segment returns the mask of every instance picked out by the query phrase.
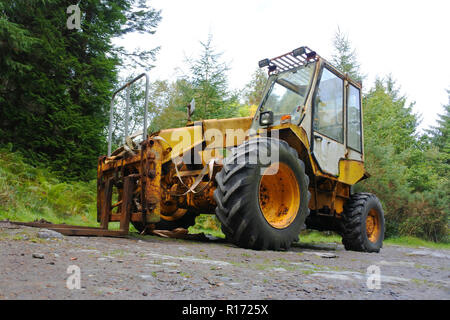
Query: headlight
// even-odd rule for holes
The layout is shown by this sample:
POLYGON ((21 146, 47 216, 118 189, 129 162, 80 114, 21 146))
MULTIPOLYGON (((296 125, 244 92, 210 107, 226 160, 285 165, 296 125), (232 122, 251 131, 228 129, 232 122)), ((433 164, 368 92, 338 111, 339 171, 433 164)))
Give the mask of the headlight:
POLYGON ((270 62, 270 60, 268 59, 264 59, 260 61, 259 60, 258 66, 259 64, 259 68, 263 68, 264 67, 269 66, 270 62))
POLYGON ((292 55, 295 57, 303 55, 306 52, 305 47, 302 47, 295 49, 292 51, 292 55))

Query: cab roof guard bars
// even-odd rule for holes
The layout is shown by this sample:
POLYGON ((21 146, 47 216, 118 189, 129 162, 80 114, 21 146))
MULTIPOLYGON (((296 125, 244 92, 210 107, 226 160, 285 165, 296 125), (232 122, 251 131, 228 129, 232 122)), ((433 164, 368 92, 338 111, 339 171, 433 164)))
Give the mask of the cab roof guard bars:
POLYGON ((274 74, 292 69, 306 64, 310 61, 316 59, 316 52, 305 46, 295 49, 292 51, 277 57, 270 59, 264 59, 259 62, 259 67, 262 68, 267 66, 269 74, 274 74))

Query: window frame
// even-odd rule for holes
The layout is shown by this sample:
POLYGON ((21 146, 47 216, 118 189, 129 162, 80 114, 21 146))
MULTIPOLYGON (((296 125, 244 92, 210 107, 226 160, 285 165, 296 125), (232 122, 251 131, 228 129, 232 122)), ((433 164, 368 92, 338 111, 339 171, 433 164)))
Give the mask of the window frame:
MULTIPOLYGON (((320 66, 319 62, 315 61, 309 63, 306 65, 302 65, 298 67, 290 69, 277 73, 269 75, 268 81, 264 90, 264 95, 259 104, 257 110, 255 114, 256 115, 255 119, 258 120, 260 112, 265 111, 263 108, 267 101, 267 100, 271 93, 276 83, 276 80, 279 76, 289 72, 293 72, 293 70, 298 71, 298 69, 306 67, 313 64, 313 71, 312 69, 310 80, 307 88, 305 97, 302 105, 305 106, 310 96, 315 93, 312 91, 315 75, 317 70, 320 66), (270 80, 273 76, 274 80, 270 80)), ((305 113, 296 123, 297 126, 300 126, 305 117, 305 113)), ((300 110, 295 108, 290 114, 292 116, 296 113, 298 114, 300 110)), ((275 120, 274 123, 280 122, 279 120, 275 120)), ((256 122, 259 127, 259 123, 257 120, 256 122)), ((278 116, 282 116, 282 114, 278 114, 278 116)))
MULTIPOLYGON (((346 130, 347 125, 346 122, 346 92, 345 79, 338 72, 334 71, 332 67, 325 63, 324 63, 320 71, 314 92, 312 104, 313 106, 312 110, 311 125, 312 132, 316 132, 331 140, 341 144, 345 146, 347 137, 346 130), (324 68, 328 71, 333 74, 342 81, 342 134, 343 142, 339 141, 334 138, 327 135, 315 129, 314 123, 314 119, 316 111, 316 99, 321 82, 323 74, 324 68)), ((314 135, 312 135, 311 138, 314 142, 314 135)))
POLYGON ((363 134, 362 121, 362 112, 361 89, 354 85, 350 82, 348 82, 348 85, 346 91, 346 123, 346 147, 358 153, 362 154, 363 152, 363 143, 362 138, 363 134), (359 117, 360 141, 360 150, 358 150, 350 146, 348 142, 349 140, 349 122, 348 111, 349 109, 348 104, 350 95, 349 94, 350 90, 350 86, 351 86, 358 90, 359 95, 358 99, 359 103, 359 117))

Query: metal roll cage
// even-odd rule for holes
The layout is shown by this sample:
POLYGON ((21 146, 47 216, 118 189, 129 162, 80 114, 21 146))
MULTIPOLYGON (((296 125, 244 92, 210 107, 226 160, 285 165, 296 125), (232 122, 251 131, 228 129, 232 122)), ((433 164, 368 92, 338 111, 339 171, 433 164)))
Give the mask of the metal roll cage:
POLYGON ((112 96, 110 108, 110 115, 108 135, 108 156, 112 155, 111 154, 112 140, 112 128, 113 118, 114 104, 114 100, 117 94, 126 88, 127 88, 126 102, 125 117, 125 126, 124 139, 128 138, 128 128, 129 114, 130 92, 130 86, 135 82, 145 76, 146 80, 145 98, 144 115, 144 125, 142 137, 144 142, 147 138, 147 128, 148 106, 149 80, 149 76, 147 73, 143 73, 126 83, 121 87, 114 92, 112 96))

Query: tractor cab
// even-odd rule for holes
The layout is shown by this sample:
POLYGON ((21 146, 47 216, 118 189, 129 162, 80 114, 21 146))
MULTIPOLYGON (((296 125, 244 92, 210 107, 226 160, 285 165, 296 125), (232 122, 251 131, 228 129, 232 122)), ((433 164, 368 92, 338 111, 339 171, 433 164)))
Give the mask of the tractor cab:
POLYGON ((269 78, 265 90, 263 98, 255 115, 251 129, 253 133, 264 128, 270 129, 288 123, 303 128, 307 136, 311 152, 316 160, 322 172, 336 177, 339 176, 339 159, 345 159, 363 161, 362 119, 361 104, 361 85, 336 69, 329 63, 315 52, 306 47, 301 47, 283 55, 272 59, 264 59, 259 62, 260 67, 268 67, 269 78))
POLYGON ((311 61, 303 63, 298 57, 304 52, 293 51, 298 54, 291 53, 271 60, 266 59, 259 62, 260 67, 268 67, 269 71, 269 78, 265 89, 265 93, 256 114, 254 125, 258 127, 265 127, 272 126, 287 122, 299 124, 302 116, 304 104, 306 104, 309 92, 310 92, 317 63, 310 52, 311 61))

